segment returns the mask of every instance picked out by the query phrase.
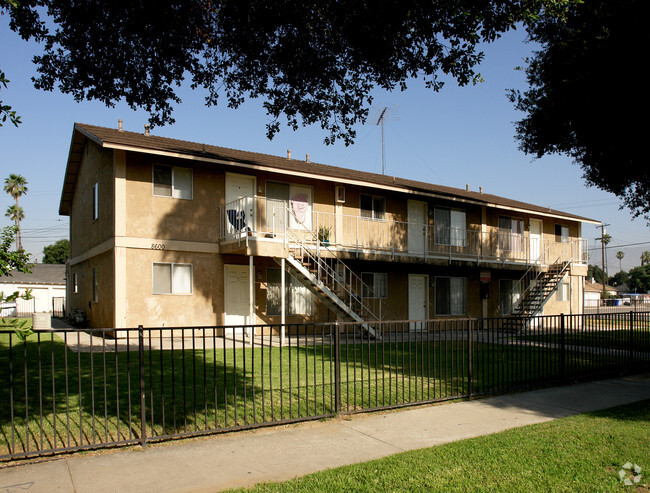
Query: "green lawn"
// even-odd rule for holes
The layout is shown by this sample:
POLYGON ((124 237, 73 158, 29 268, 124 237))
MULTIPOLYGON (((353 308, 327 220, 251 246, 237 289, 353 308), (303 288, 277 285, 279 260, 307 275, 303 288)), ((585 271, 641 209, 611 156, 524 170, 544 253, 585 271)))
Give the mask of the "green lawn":
POLYGON ((261 484, 251 490, 257 492, 313 492, 352 491, 356 492, 489 491, 545 492, 648 491, 650 464, 650 399, 638 403, 509 430, 501 433, 461 441, 431 448, 402 453, 382 459, 324 471, 286 482, 261 484), (637 486, 626 486, 620 482, 618 472, 627 461, 642 467, 642 480, 637 486))
MULTIPOLYGON (((328 416, 336 413, 333 356, 328 345, 306 344, 304 337, 298 346, 294 338, 291 347, 202 350, 199 338, 193 350, 190 342, 173 352, 154 350, 144 352, 147 437, 158 437, 316 416, 328 416)), ((108 339, 91 354, 72 352, 59 337, 49 334, 32 334, 25 343, 0 333, 0 373, 6 378, 0 389, 0 410, 0 455, 132 440, 137 440, 141 434, 138 352, 112 352, 115 342, 108 339)), ((468 343, 456 340, 420 342, 383 342, 375 344, 342 344, 341 349, 341 411, 351 412, 407 403, 463 397, 470 391, 468 343)), ((472 390, 474 394, 513 390, 560 381, 559 351, 521 340, 514 340, 509 344, 475 343, 472 349, 472 390)), ((572 355, 565 366, 567 375, 598 375, 616 368, 617 361, 589 353, 572 355)))

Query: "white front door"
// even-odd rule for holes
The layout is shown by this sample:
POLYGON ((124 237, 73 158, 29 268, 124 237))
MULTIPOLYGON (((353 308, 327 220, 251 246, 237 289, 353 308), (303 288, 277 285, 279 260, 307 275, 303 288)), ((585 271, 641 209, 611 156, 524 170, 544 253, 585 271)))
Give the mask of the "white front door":
POLYGON ((539 260, 542 252, 542 221, 535 219, 530 219, 529 226, 529 258, 531 262, 535 262, 539 260))
POLYGON ((240 233, 244 233, 254 230, 255 218, 254 203, 253 198, 255 194, 255 177, 247 175, 242 175, 231 173, 226 173, 226 191, 225 195, 226 205, 226 216, 227 232, 231 234, 240 233))
MULTIPOLYGON (((224 322, 226 326, 242 326, 250 323, 250 301, 249 278, 249 266, 245 265, 237 265, 225 264, 224 269, 224 322)), ((230 327, 226 329, 226 334, 242 333, 242 327, 234 328, 230 327)))
MULTIPOLYGON (((408 320, 421 321, 427 319, 428 305, 428 275, 409 274, 408 279, 408 320)), ((422 322, 410 322, 409 327, 410 331, 418 330, 422 330, 422 322)))
POLYGON ((408 200, 408 249, 409 253, 424 253, 425 247, 426 219, 427 215, 427 204, 423 202, 408 200))

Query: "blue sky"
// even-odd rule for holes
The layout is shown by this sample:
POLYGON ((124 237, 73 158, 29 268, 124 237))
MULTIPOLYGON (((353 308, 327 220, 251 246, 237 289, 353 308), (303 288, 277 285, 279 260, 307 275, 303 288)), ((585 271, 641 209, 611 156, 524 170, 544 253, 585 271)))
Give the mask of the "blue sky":
MULTIPOLYGON (((485 80, 481 85, 459 88, 450 80, 439 94, 426 89, 422 81, 414 80, 406 92, 376 92, 373 107, 389 106, 395 109, 385 126, 386 174, 462 188, 467 184, 475 191, 481 186, 485 192, 562 210, 608 223, 607 231, 612 237, 608 260, 610 274, 617 271, 619 263, 614 255, 619 249, 626 253, 621 266, 626 270, 638 265, 641 251, 650 249, 650 230, 642 219, 631 220, 630 212, 619 210, 620 201, 611 194, 585 186, 580 169, 565 157, 555 156, 534 160, 517 149, 513 123, 522 116, 505 97, 508 88, 525 88, 524 72, 515 70, 534 47, 524 43, 525 35, 520 29, 484 48, 487 56, 479 69, 485 80)), ((40 261, 44 246, 67 236, 68 219, 58 215, 58 204, 74 121, 116 128, 118 119, 123 119, 125 130, 142 132, 148 117, 144 111, 132 111, 125 103, 109 109, 99 102, 76 103, 71 96, 56 92, 48 93, 34 89, 30 78, 36 74, 31 58, 40 51, 38 46, 25 42, 9 30, 6 17, 0 17, 0 66, 10 81, 8 88, 0 91, 0 98, 19 112, 24 122, 17 128, 10 124, 0 127, 0 173, 2 180, 11 173, 20 173, 28 180, 29 193, 19 200, 26 217, 22 224, 24 246, 40 261)), ((310 161, 381 173, 381 130, 373 124, 358 127, 356 144, 347 148, 341 141, 329 147, 323 144, 325 133, 318 125, 294 131, 284 126, 272 142, 266 138, 265 125, 268 121, 259 100, 249 101, 235 111, 222 106, 209 108, 204 106, 202 92, 183 87, 180 94, 183 101, 174 112, 176 124, 152 129, 152 134, 283 156, 291 149, 293 158, 300 159, 310 153, 310 161)), ((601 232, 592 225, 583 225, 583 237, 589 239, 589 248, 599 248, 599 242, 593 241, 601 232)), ((4 212, 12 202, 11 196, 0 194, 0 210, 4 212)), ((600 249, 592 251, 591 263, 600 263, 600 249)), ((2 214, 0 224, 7 225, 11 222, 2 214)))

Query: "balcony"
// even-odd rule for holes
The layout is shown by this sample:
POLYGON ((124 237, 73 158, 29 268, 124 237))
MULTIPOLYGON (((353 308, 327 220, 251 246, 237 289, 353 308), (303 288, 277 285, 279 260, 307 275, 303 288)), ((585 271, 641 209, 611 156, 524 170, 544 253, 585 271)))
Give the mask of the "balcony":
POLYGON ((316 211, 307 204, 294 204, 262 197, 245 197, 229 203, 220 208, 219 241, 224 252, 242 253, 254 244, 266 243, 270 246, 287 249, 298 243, 308 244, 326 256, 333 254, 342 258, 362 258, 380 260, 443 262, 457 261, 490 264, 513 265, 550 264, 561 261, 587 266, 587 240, 572 237, 566 242, 530 237, 528 233, 514 234, 509 232, 487 231, 478 224, 462 229, 439 226, 316 211))

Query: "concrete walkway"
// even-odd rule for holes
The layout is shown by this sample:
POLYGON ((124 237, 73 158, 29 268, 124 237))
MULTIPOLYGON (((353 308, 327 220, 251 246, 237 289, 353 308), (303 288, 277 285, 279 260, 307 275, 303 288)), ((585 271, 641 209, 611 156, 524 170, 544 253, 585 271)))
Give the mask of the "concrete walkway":
POLYGON ((500 396, 487 399, 415 408, 393 412, 366 414, 323 421, 225 434, 203 438, 150 445, 144 450, 137 448, 104 452, 97 454, 61 456, 38 463, 4 464, 0 470, 0 493, 77 492, 212 492, 238 486, 251 486, 258 482, 285 480, 320 470, 382 457, 401 452, 498 432, 511 428, 537 423, 650 398, 650 374, 500 396))

